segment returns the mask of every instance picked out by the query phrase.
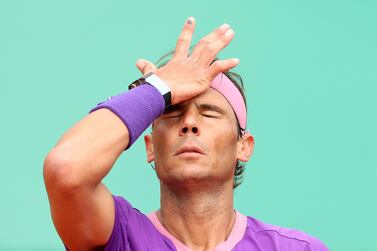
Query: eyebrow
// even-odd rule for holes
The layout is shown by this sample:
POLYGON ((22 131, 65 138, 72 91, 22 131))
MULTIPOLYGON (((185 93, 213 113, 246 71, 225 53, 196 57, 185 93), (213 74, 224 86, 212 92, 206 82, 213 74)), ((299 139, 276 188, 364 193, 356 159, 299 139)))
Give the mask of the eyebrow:
MULTIPOLYGON (((219 107, 215 105, 204 103, 202 104, 196 105, 196 107, 200 110, 204 110, 213 111, 219 113, 223 115, 225 115, 227 114, 226 111, 219 107)), ((185 106, 181 104, 177 104, 169 107, 164 113, 164 114, 175 111, 184 109, 185 106)))

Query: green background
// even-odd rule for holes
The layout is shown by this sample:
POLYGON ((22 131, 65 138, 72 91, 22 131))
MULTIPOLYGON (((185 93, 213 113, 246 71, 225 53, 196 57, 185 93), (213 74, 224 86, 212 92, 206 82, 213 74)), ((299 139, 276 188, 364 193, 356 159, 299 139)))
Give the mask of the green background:
MULTIPOLYGON (((63 250, 63 246, 53 226, 42 176, 43 159, 65 131, 86 115, 91 108, 104 99, 125 90, 128 84, 141 75, 135 66, 136 59, 144 58, 154 62, 174 47, 186 17, 195 16, 197 23, 193 44, 223 23, 229 23, 235 31, 235 39, 218 55, 221 59, 236 57, 240 58, 240 65, 233 69, 242 76, 245 84, 249 111, 248 123, 255 140, 255 151, 247 166, 244 182, 235 192, 235 205, 238 210, 271 224, 300 229, 319 238, 332 250, 377 250, 376 231, 377 220, 376 216, 377 166, 376 155, 377 129, 377 48, 377 1, 360 0, 306 1, 301 0, 271 1, 80 1, 0 1, 0 86, 1 100, 0 147, 1 163, 0 250, 63 250)), ((146 213, 159 208, 159 185, 151 167, 147 164, 144 143, 141 136, 132 148, 124 153, 104 181, 114 194, 123 195, 137 208, 146 213)))

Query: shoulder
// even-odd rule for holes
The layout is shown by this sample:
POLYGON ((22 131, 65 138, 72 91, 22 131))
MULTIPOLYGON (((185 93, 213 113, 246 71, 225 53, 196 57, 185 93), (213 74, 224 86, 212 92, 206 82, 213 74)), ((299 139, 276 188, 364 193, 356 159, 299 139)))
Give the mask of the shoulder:
POLYGON ((286 247, 286 250, 291 250, 314 251, 326 251, 330 250, 324 245, 324 243, 317 238, 309 234, 297 229, 283 227, 269 224, 261 221, 250 216, 247 216, 247 227, 246 231, 250 234, 254 235, 256 239, 263 241, 270 240, 276 243, 282 247, 286 247))
POLYGON ((105 248, 105 251, 120 250, 174 250, 171 242, 159 233, 147 216, 132 206, 128 200, 121 196, 113 195, 115 210, 115 219, 112 233, 105 248))
POLYGON ((118 213, 118 215, 125 216, 130 216, 128 215, 135 213, 132 211, 137 210, 138 213, 138 210, 134 208, 133 207, 128 200, 127 200, 123 197, 122 196, 112 195, 114 200, 114 204, 116 213, 118 213))

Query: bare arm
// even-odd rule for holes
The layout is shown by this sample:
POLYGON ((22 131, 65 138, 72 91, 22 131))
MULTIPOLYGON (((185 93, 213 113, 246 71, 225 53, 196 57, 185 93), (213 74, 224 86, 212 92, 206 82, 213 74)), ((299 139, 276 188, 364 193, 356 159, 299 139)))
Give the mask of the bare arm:
POLYGON ((50 203, 51 212, 54 224, 61 238, 71 251, 78 250, 89 250, 94 247, 104 245, 110 237, 114 221, 114 207, 112 195, 101 182, 113 165, 116 160, 127 146, 129 141, 129 136, 127 127, 117 116, 107 109, 100 109, 88 115, 80 121, 64 135, 46 157, 44 165, 44 177, 50 203))
MULTIPOLYGON (((50 203, 52 218, 58 232, 63 241, 71 251, 77 251, 93 250, 107 243, 113 229, 115 213, 112 195, 102 183, 102 179, 106 176, 119 156, 129 144, 129 131, 123 122, 108 109, 99 109, 85 117, 67 132, 63 136, 52 150, 47 155, 44 165, 44 177, 50 203)), ((168 64, 158 69, 151 62, 141 63, 137 65, 143 74, 152 71, 170 87, 172 96, 172 104, 176 104, 189 99, 203 92, 209 87, 211 82, 218 74, 236 66, 238 62, 230 59, 217 61, 211 65, 210 64, 219 51, 229 44, 233 36, 231 32, 226 32, 230 26, 218 28, 201 40, 190 57, 187 56, 195 25, 194 21, 192 24, 186 23, 178 39, 174 57, 168 64)))

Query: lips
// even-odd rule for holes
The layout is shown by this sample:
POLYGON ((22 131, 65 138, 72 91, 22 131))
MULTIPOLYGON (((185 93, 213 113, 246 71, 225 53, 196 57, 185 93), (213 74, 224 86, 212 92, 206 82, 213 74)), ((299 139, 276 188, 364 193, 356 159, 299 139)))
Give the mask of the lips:
POLYGON ((179 154, 188 152, 188 153, 192 152, 190 153, 197 153, 205 155, 204 151, 200 148, 198 146, 192 145, 185 145, 181 147, 180 147, 176 153, 175 155, 179 155, 179 154))

